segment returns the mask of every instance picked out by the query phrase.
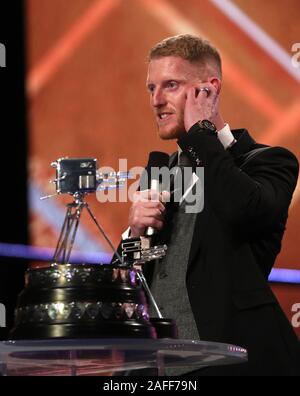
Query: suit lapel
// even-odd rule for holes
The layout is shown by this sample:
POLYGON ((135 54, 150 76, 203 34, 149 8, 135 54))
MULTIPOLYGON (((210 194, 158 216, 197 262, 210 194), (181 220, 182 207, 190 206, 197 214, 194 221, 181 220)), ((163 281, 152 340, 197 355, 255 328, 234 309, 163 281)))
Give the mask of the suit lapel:
MULTIPOLYGON (((208 203, 204 201, 204 208, 202 212, 198 214, 196 220, 194 229, 194 233, 189 257, 188 268, 193 261, 197 253, 201 247, 205 245, 207 238, 209 234, 208 230, 210 217, 212 213, 211 209, 208 203)), ((257 143, 254 140, 249 134, 246 129, 238 129, 236 130, 232 130, 232 132, 237 141, 228 151, 233 158, 237 166, 241 167, 249 154, 250 151, 258 147, 257 143)))

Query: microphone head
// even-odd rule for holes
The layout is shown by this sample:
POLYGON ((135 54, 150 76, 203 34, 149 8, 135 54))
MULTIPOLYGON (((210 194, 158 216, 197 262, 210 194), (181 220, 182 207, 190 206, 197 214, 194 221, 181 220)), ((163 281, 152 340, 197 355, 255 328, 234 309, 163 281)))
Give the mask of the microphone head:
MULTIPOLYGON (((143 182, 145 187, 148 183, 148 188, 158 191, 160 190, 160 178, 161 180, 160 170, 165 167, 169 168, 169 158, 170 158, 168 154, 163 152, 154 151, 150 152, 148 162, 146 169, 144 173, 144 177, 141 178, 141 182, 140 185, 143 190, 143 182)), ((155 229, 149 226, 145 231, 145 236, 151 236, 155 233, 155 229)))
POLYGON ((160 168, 165 167, 163 166, 169 167, 169 156, 167 153, 156 151, 154 151, 149 153, 149 155, 147 168, 156 167, 160 168))
POLYGON ((148 163, 142 176, 140 182, 140 186, 141 190, 144 190, 149 189, 153 187, 153 179, 160 181, 159 180, 159 176, 160 170, 164 167, 170 168, 169 167, 169 156, 167 153, 156 151, 154 151, 149 153, 148 163))

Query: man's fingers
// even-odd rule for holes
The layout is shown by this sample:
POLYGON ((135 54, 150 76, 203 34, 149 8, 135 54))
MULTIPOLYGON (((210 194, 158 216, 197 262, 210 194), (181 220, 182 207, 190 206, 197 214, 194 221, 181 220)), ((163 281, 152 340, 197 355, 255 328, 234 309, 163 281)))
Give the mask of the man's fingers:
POLYGON ((135 192, 133 198, 134 202, 141 201, 147 201, 151 200, 152 201, 159 201, 160 199, 160 194, 158 191, 152 190, 142 190, 144 191, 139 191, 135 192))
POLYGON ((203 94, 205 96, 213 96, 218 94, 217 89, 214 84, 213 84, 210 82, 203 82, 205 83, 201 83, 199 87, 199 95, 200 93, 203 94))
POLYGON ((138 201, 133 204, 133 207, 138 207, 142 209, 140 210, 156 209, 160 211, 162 213, 164 213, 166 209, 165 210, 165 205, 159 201, 138 201))
POLYGON ((145 207, 154 207, 158 206, 163 211, 165 206, 162 204, 170 201, 170 194, 168 191, 164 191, 160 193, 154 190, 143 190, 145 191, 141 191, 135 192, 135 193, 133 197, 133 202, 143 202, 145 207))
POLYGON ((170 200, 171 195, 170 192, 166 191, 162 191, 161 196, 161 201, 164 203, 166 203, 170 201, 170 200))
POLYGON ((146 227, 152 227, 158 230, 159 230, 163 228, 163 221, 160 220, 153 217, 145 217, 141 219, 141 223, 146 227))
POLYGON ((190 87, 188 88, 187 89, 186 94, 187 98, 186 101, 190 103, 194 102, 198 92, 200 91, 197 91, 197 87, 190 87))
POLYGON ((165 214, 158 209, 156 208, 154 209, 148 209, 148 210, 144 212, 144 217, 152 217, 158 220, 163 220, 163 216, 165 214))
POLYGON ((140 206, 135 207, 132 212, 134 215, 136 220, 137 220, 143 217, 154 217, 158 219, 163 219, 163 217, 165 213, 165 209, 163 205, 161 206, 149 207, 142 205, 138 205, 140 206))
POLYGON ((163 199, 167 199, 170 194, 166 192, 159 194, 155 191, 151 190, 143 191, 136 192, 134 197, 135 201, 132 205, 130 209, 129 218, 129 225, 131 229, 133 236, 138 236, 143 235, 146 228, 151 227, 157 230, 161 230, 163 228, 165 211, 165 206, 162 202, 163 199), (152 196, 160 198, 160 200, 151 200, 152 196))

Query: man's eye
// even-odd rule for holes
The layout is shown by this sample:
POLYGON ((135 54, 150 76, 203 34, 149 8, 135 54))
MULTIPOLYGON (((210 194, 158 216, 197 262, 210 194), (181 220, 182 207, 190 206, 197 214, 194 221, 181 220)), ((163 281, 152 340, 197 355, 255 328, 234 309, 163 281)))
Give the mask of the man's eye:
POLYGON ((177 88, 178 84, 178 83, 174 81, 170 81, 169 83, 168 81, 167 87, 172 89, 173 88, 177 88))

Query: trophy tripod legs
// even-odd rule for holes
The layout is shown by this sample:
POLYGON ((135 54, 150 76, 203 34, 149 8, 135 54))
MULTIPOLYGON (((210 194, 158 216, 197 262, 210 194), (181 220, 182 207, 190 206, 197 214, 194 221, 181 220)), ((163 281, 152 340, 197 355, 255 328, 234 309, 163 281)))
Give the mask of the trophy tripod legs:
POLYGON ((66 265, 69 261, 71 253, 75 240, 77 232, 82 211, 85 206, 83 202, 68 204, 68 206, 64 221, 59 238, 57 244, 53 259, 54 263, 60 262, 66 265))

